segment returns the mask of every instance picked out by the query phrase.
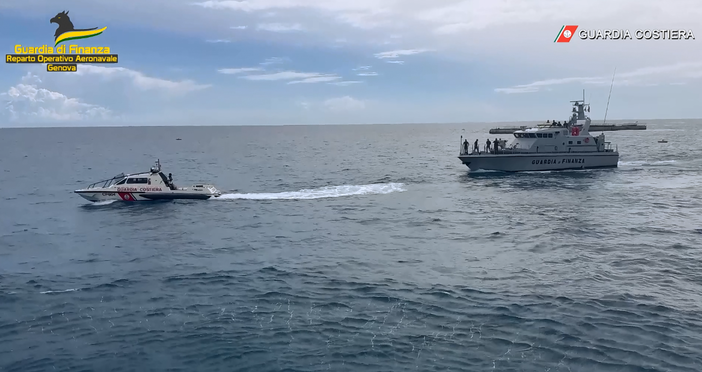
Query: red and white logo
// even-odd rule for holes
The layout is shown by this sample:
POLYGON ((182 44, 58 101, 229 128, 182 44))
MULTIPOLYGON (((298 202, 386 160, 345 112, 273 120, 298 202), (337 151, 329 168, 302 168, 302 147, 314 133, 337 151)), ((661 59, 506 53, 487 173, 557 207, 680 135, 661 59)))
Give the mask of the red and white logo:
POLYGON ((586 137, 584 140, 585 143, 588 143, 589 141, 589 137, 586 137))
POLYGON ((118 194, 122 200, 127 201, 135 201, 135 200, 134 196, 130 193, 123 192, 119 192, 118 194))
POLYGON ((580 127, 573 127, 571 130, 571 136, 578 136, 580 131, 579 128, 580 127))
POLYGON ((564 25, 558 35, 554 42, 565 43, 569 42, 575 34, 576 31, 578 27, 577 25, 564 25))

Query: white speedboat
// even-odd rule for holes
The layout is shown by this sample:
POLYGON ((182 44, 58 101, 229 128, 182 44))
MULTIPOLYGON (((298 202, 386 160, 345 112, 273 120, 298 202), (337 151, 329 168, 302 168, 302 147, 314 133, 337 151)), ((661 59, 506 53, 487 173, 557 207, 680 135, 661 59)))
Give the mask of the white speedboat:
POLYGON ((476 146, 471 146, 467 139, 462 141, 459 159, 472 170, 491 170, 512 172, 521 171, 538 171, 601 168, 614 168, 618 166, 619 155, 617 147, 613 148, 611 142, 606 142, 604 132, 595 137, 588 132, 592 120, 584 113, 590 111, 589 106, 584 100, 573 101, 573 113, 569 121, 561 123, 557 122, 541 124, 534 127, 518 130, 513 133, 515 138, 508 145, 501 141, 491 142, 489 147, 484 144, 482 149, 476 146))
POLYGON ((173 182, 172 175, 166 176, 161 170, 160 160, 150 171, 130 174, 120 174, 109 179, 96 182, 83 189, 75 190, 75 193, 92 202, 107 201, 111 200, 132 201, 173 200, 182 199, 207 199, 220 196, 221 192, 214 186, 209 184, 197 184, 190 187, 176 187, 173 182))

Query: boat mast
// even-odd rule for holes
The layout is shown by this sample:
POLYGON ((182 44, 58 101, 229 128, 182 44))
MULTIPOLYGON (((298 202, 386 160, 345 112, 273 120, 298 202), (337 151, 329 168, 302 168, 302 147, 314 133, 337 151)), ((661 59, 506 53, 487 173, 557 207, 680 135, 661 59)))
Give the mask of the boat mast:
POLYGON ((606 109, 603 121, 603 126, 606 122, 606 118, 608 110, 609 102, 610 102, 611 94, 613 86, 614 79, 616 74, 616 68, 615 68, 611 84, 608 99, 606 109))
POLYGON ((589 134, 589 128, 591 121, 589 117, 587 116, 586 111, 590 104, 586 104, 585 97, 585 89, 583 89, 583 95, 582 106, 581 111, 582 109, 582 117, 581 119, 585 121, 583 125, 582 130, 585 134, 589 134))

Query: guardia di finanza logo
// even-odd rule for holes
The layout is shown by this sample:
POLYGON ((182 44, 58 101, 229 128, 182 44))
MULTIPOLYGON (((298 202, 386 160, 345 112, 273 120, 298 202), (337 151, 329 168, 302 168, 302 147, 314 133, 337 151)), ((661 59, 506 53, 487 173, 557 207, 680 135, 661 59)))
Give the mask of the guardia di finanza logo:
POLYGON ((50 23, 54 23, 58 26, 54 33, 54 46, 45 45, 39 46, 24 46, 20 44, 15 45, 14 54, 6 54, 6 63, 36 63, 47 64, 47 71, 52 72, 64 71, 71 72, 77 71, 77 64, 84 63, 118 63, 118 54, 112 54, 109 46, 95 46, 85 47, 75 44, 68 44, 69 41, 77 41, 83 39, 91 38, 101 35, 108 27, 76 29, 67 11, 62 11, 50 19, 50 23))
POLYGON ((65 41, 88 38, 100 35, 107 27, 99 29, 96 27, 88 29, 75 29, 73 23, 68 15, 69 11, 62 11, 50 20, 50 23, 56 23, 58 27, 55 32, 55 46, 65 41))

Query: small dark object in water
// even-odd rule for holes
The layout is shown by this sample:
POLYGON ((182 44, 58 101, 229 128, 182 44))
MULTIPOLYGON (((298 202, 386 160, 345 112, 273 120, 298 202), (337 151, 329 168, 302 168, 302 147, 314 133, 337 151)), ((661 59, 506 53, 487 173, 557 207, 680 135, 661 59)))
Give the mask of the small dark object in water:
POLYGON ((177 138, 176 140, 181 140, 181 138, 177 138))

